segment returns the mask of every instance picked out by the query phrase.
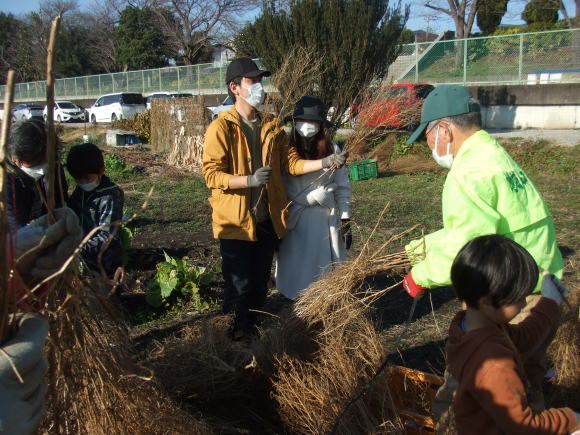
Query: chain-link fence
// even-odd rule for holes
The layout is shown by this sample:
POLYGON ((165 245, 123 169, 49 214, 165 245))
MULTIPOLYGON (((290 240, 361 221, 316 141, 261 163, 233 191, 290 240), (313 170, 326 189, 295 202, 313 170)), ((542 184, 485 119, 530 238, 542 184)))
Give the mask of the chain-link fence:
MULTIPOLYGON (((580 29, 563 30, 443 41, 403 45, 400 55, 390 68, 388 80, 400 83, 445 83, 478 84, 580 82, 580 29)), ((226 94, 225 79, 227 65, 199 64, 194 65, 59 79, 55 81, 55 97, 61 99, 96 98, 103 94, 118 92, 136 92, 147 94, 158 91, 179 91, 197 94, 226 94)), ((37 101, 45 99, 45 81, 15 84, 15 101, 37 101)), ((0 86, 0 98, 3 98, 5 86, 0 86)))
POLYGON ((389 76, 395 82, 480 84, 517 83, 529 83, 580 82, 580 29, 566 30, 496 36, 404 45, 401 56, 396 62, 406 61, 406 68, 399 66, 399 74, 395 73, 389 76))

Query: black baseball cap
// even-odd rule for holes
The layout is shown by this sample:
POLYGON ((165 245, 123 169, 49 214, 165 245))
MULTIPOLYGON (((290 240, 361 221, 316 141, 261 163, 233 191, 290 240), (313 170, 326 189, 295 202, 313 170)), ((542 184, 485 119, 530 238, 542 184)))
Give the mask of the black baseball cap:
POLYGON ((266 77, 271 76, 271 71, 261 70, 253 60, 249 58, 244 57, 235 59, 229 64, 226 73, 226 84, 238 77, 247 77, 252 78, 262 76, 266 77))

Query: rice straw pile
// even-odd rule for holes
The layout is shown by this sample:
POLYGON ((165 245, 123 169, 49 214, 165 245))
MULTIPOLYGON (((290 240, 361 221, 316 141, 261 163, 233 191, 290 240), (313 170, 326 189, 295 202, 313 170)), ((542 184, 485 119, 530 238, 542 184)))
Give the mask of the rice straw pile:
MULTIPOLYGON (((347 404, 363 387, 386 357, 387 353, 383 342, 371 317, 371 305, 399 283, 382 290, 373 290, 366 280, 377 273, 385 273, 395 278, 408 263, 406 255, 402 252, 386 254, 388 246, 408 232, 392 238, 377 249, 371 249, 367 243, 358 257, 340 266, 304 291, 296 302, 293 312, 282 320, 280 328, 266 332, 256 352, 258 367, 268 372, 272 370, 273 396, 278 405, 281 419, 288 430, 299 433, 330 433, 338 416, 347 404)), ((387 374, 383 371, 368 388, 365 395, 353 404, 345 414, 337 428, 338 433, 358 433, 397 432, 400 428, 388 386, 387 374)))
POLYGON ((41 430, 52 433, 128 434, 211 433, 207 425, 181 410, 178 403, 171 400, 150 377, 148 371, 134 364, 127 332, 119 318, 114 315, 112 305, 100 295, 97 283, 75 277, 71 282, 62 281, 60 286, 52 293, 44 314, 49 319, 50 331, 47 351, 50 367, 49 389, 46 401, 48 408, 41 430))
POLYGON ((239 400, 252 396, 253 386, 251 364, 252 356, 250 350, 239 343, 232 341, 227 332, 231 320, 229 316, 218 316, 199 320, 183 328, 176 334, 163 340, 153 343, 147 351, 147 365, 152 368, 169 393, 184 400, 193 401, 200 405, 212 403, 219 405, 221 401, 234 399, 239 400))
POLYGON ((563 304, 562 308, 563 310, 560 325, 556 335, 551 345, 551 354, 554 360, 554 365, 556 372, 556 377, 553 383, 556 387, 553 397, 558 402, 558 406, 573 406, 578 402, 580 391, 580 324, 579 320, 580 310, 580 289, 571 287, 568 299, 570 305, 563 304))

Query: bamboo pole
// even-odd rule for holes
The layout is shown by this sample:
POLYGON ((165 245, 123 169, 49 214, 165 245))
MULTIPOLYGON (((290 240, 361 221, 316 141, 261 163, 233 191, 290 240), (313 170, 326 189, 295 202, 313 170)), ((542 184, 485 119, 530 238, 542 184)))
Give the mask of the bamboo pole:
POLYGON ((4 343, 9 337, 9 317, 11 304, 9 290, 9 274, 8 263, 9 259, 5 256, 13 254, 8 250, 8 239, 9 235, 8 226, 6 200, 7 202, 6 185, 6 164, 7 154, 6 150, 9 140, 10 118, 13 100, 14 76, 14 70, 9 70, 7 74, 7 84, 5 90, 4 106, 3 107, 4 113, 0 141, 0 251, 2 254, 0 264, 0 344, 4 343))
POLYGON ((47 112, 47 137, 48 141, 47 148, 47 160, 48 164, 47 183, 47 192, 46 192, 48 220, 49 224, 54 223, 55 194, 57 165, 56 158, 56 135, 54 127, 54 70, 56 43, 61 17, 59 14, 52 22, 47 55, 47 73, 46 90, 47 112))

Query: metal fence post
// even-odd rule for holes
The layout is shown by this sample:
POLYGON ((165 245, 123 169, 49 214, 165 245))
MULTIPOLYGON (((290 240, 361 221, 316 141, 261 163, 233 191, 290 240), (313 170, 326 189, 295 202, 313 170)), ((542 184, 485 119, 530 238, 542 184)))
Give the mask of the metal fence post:
POLYGON ((466 84, 467 80, 467 51, 468 39, 463 39, 463 83, 466 84))
POLYGON ((103 94, 102 93, 101 80, 101 75, 98 75, 98 79, 99 91, 99 95, 103 94))
POLYGON ((414 46, 415 48, 415 83, 418 83, 419 81, 419 52, 418 54, 419 47, 416 41, 415 42, 414 46))
POLYGON ((523 34, 520 34, 519 39, 519 52, 518 73, 518 80, 521 82, 523 79, 522 74, 523 76, 523 49, 524 47, 523 34))
POLYGON ((177 71, 177 91, 180 91, 181 87, 180 86, 180 67, 176 67, 177 71))
POLYGON ((111 74, 112 84, 112 91, 114 94, 115 90, 115 75, 113 74, 111 74))
POLYGON ((197 83, 198 95, 199 95, 201 91, 200 90, 200 66, 201 65, 197 64, 197 83))
POLYGON ((142 77, 142 93, 145 93, 145 85, 144 70, 141 70, 142 74, 141 73, 142 77))
POLYGON ((161 91, 161 69, 158 69, 159 85, 159 91, 161 91))

